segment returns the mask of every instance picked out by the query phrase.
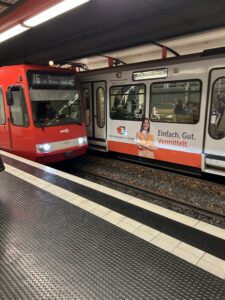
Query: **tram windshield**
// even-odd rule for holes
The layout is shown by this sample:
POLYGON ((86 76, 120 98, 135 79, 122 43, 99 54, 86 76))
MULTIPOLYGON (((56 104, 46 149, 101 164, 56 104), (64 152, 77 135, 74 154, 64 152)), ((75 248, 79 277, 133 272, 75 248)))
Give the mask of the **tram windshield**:
POLYGON ((76 124, 82 122, 82 117, 80 99, 80 94, 75 85, 75 76, 72 74, 67 74, 49 73, 42 71, 28 71, 28 80, 30 96, 32 106, 33 118, 36 126, 41 127, 61 125, 68 124, 76 124))

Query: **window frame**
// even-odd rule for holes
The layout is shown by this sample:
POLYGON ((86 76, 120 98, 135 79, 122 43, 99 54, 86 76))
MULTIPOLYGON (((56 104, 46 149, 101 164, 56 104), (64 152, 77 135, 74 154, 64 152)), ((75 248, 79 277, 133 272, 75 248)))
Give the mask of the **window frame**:
POLYGON ((114 85, 109 87, 109 116, 110 120, 121 121, 138 121, 142 120, 145 116, 146 110, 146 104, 147 88, 145 83, 138 82, 134 81, 135 83, 126 84, 120 85, 114 85), (143 92, 144 98, 144 105, 143 109, 144 109, 143 113, 143 117, 142 118, 130 119, 113 119, 111 116, 111 95, 114 95, 110 92, 112 88, 121 87, 132 86, 136 86, 138 85, 143 85, 144 87, 144 94, 143 92))
POLYGON ((201 112, 202 94, 202 89, 203 83, 202 85, 202 80, 198 78, 194 78, 192 79, 177 80, 165 81, 157 81, 153 82, 150 84, 149 95, 149 120, 152 122, 158 123, 175 124, 181 124, 192 125, 196 125, 199 123, 200 119, 201 112), (199 95, 200 93, 199 100, 200 98, 199 107, 199 117, 197 122, 196 123, 180 122, 172 122, 162 121, 159 119, 152 119, 151 117, 151 113, 150 108, 151 110, 152 94, 152 86, 155 84, 161 84, 174 83, 185 82, 189 82, 191 81, 198 81, 200 84, 200 88, 199 95))
POLYGON ((10 117, 10 121, 12 125, 18 127, 22 127, 26 128, 30 127, 30 119, 28 107, 25 94, 25 90, 23 86, 18 84, 16 85, 9 85, 7 88, 7 90, 11 89, 10 90, 14 87, 18 87, 22 92, 22 96, 23 96, 26 107, 28 119, 27 125, 22 125, 14 124, 12 121, 12 116, 11 107, 14 105, 10 106, 9 107, 10 117))

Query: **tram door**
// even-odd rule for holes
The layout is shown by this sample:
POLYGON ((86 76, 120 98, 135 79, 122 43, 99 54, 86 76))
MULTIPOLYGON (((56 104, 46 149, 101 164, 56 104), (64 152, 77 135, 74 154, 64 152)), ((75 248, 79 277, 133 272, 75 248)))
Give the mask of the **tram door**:
POLYGON ((221 174, 225 175, 225 67, 224 69, 219 69, 211 70, 210 83, 209 103, 208 110, 208 115, 206 129, 205 150, 204 148, 205 158, 205 171, 211 173, 221 174))
POLYGON ((4 103, 3 95, 3 91, 1 87, 0 88, 0 149, 2 149, 2 148, 7 150, 11 149, 11 136, 9 120, 6 119, 6 111, 5 111, 7 108, 5 104, 4 103))
POLYGON ((98 82, 86 83, 82 83, 81 87, 82 89, 83 102, 85 113, 85 117, 88 134, 90 148, 97 148, 104 151, 106 150, 106 84, 104 81, 98 82))

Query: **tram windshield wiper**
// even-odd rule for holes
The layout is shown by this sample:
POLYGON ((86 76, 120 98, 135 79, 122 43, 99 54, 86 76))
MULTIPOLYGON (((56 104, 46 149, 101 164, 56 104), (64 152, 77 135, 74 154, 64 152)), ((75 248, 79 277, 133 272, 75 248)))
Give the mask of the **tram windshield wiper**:
POLYGON ((32 108, 34 113, 34 117, 35 123, 37 127, 45 127, 70 124, 80 124, 82 121, 82 115, 80 101, 80 94, 76 91, 67 93, 67 91, 63 91, 59 96, 55 91, 51 90, 37 93, 33 93, 33 97, 41 96, 37 99, 35 97, 32 101, 32 108))
POLYGON ((57 114, 59 116, 63 115, 64 110, 68 108, 74 104, 77 104, 74 102, 78 101, 79 97, 79 96, 78 92, 74 97, 74 99, 68 100, 68 102, 63 105, 59 110, 57 114))

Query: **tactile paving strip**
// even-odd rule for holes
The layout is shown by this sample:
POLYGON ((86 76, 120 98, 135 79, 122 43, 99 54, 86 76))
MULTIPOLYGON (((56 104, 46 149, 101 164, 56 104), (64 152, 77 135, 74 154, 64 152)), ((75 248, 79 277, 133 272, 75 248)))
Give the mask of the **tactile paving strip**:
POLYGON ((68 203, 5 172, 0 174, 0 299, 85 299, 170 299, 188 299, 225 299, 225 285, 224 280, 218 278, 114 226, 68 203))
POLYGON ((5 162, 10 164, 33 175, 41 178, 46 181, 61 187, 67 190, 77 194, 99 204, 135 220, 173 237, 188 244, 198 248, 219 258, 225 260, 225 242, 224 240, 183 224, 159 215, 118 199, 110 195, 108 195, 88 187, 84 188, 84 186, 61 177, 57 175, 52 174, 10 158, 3 156, 5 162))

